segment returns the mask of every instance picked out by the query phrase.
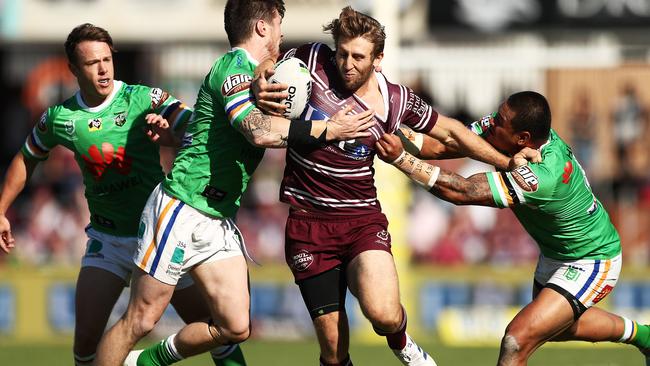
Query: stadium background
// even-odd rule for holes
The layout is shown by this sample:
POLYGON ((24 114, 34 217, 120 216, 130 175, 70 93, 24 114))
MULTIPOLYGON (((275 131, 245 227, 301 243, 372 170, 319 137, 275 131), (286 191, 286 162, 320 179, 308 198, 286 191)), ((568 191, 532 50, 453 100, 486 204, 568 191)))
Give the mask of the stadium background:
MULTIPOLYGON (((624 268, 621 281, 602 306, 642 321, 650 322, 650 287, 648 265, 650 258, 650 123, 650 0, 354 0, 286 0, 283 49, 309 41, 332 42, 319 28, 349 4, 378 18, 386 27, 388 38, 384 68, 389 79, 411 86, 443 113, 469 123, 497 109, 499 101, 512 92, 527 89, 543 92, 551 101, 554 128, 573 146, 598 197, 602 200, 623 238, 624 268)), ((162 87, 192 105, 199 84, 215 58, 229 49, 223 28, 223 0, 0 0, 0 166, 3 173, 45 107, 63 100, 76 91, 76 82, 67 70, 62 44, 70 29, 87 21, 107 28, 116 42, 116 80, 162 87)), ((535 245, 508 210, 451 206, 410 185, 397 171, 378 162, 377 187, 390 220, 404 301, 410 312, 409 330, 439 351, 466 358, 476 354, 480 363, 492 364, 503 329, 516 310, 529 301, 532 271, 538 253, 535 245), (487 353, 462 351, 467 347, 487 346, 487 353)), ((85 245, 84 227, 88 220, 79 172, 70 153, 59 148, 35 173, 26 189, 8 213, 18 245, 13 255, 0 255, 0 353, 20 365, 22 351, 46 345, 63 349, 62 357, 67 360, 73 325, 74 280, 85 245)), ((283 226, 288 208, 278 202, 278 189, 284 162, 284 152, 268 150, 237 217, 250 251, 262 267, 251 265, 252 287, 253 349, 295 341, 313 348, 305 360, 312 363, 315 347, 310 322, 283 258, 283 226)), ((371 349, 381 344, 349 298, 354 345, 371 349)), ((624 346, 586 346, 591 350, 606 350, 600 364, 625 365, 630 354, 624 346)), ((439 163, 464 175, 490 168, 468 160, 452 160, 439 163)), ((548 346, 543 355, 568 354, 562 364, 599 364, 581 362, 586 353, 548 346)), ((156 329, 153 339, 177 329, 180 324, 171 311, 156 329)), ((128 296, 125 292, 114 313, 114 318, 123 312, 128 296)))

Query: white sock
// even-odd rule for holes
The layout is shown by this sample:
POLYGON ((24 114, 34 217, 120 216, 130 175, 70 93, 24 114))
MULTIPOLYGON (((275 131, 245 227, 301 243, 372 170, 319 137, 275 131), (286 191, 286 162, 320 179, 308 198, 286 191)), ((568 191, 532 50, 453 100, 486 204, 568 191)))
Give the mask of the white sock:
POLYGON ((624 323, 624 332, 622 336, 619 340, 618 342, 625 343, 629 343, 632 339, 632 338, 635 334, 635 328, 636 326, 633 321, 624 317, 620 317, 623 319, 624 323))
POLYGON ((179 361, 185 358, 178 352, 174 343, 175 338, 177 334, 172 334, 167 338, 165 342, 165 346, 170 355, 176 360, 179 361))
POLYGON ((224 346, 219 346, 210 350, 211 355, 213 359, 223 359, 229 356, 236 349, 237 345, 222 345, 224 346))

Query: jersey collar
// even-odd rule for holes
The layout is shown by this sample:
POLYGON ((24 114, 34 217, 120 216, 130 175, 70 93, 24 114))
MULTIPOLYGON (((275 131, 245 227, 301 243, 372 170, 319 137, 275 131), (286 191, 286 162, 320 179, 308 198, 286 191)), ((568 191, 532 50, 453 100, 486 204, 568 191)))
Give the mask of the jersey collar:
POLYGON ((249 61, 256 66, 260 63, 244 48, 240 47, 233 47, 231 50, 231 52, 236 52, 234 51, 240 50, 244 52, 246 54, 249 61))
POLYGON ((94 107, 90 107, 84 102, 82 97, 80 91, 77 92, 75 96, 78 104, 81 108, 90 112, 97 112, 101 111, 106 108, 110 104, 121 88, 124 83, 118 80, 113 80, 114 87, 110 95, 99 105, 94 107))

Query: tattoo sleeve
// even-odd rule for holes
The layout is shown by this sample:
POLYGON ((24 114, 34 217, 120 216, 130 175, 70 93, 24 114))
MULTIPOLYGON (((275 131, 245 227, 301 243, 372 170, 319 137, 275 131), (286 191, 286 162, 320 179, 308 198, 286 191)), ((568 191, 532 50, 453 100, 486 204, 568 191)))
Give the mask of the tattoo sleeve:
POLYGON ((255 108, 249 113, 239 125, 239 130, 251 144, 262 147, 283 148, 287 146, 287 134, 272 131, 272 117, 265 115, 259 110, 255 108))
POLYGON ((486 175, 481 173, 465 178, 452 172, 446 171, 419 159, 406 152, 405 152, 392 163, 411 179, 428 190, 433 194, 440 198, 458 205, 469 204, 488 206, 496 207, 486 175))

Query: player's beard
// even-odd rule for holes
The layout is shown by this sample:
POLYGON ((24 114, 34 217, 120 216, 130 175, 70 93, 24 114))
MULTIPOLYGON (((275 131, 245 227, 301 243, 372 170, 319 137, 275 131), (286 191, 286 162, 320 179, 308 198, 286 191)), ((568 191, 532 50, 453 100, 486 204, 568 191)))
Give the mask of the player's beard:
MULTIPOLYGON (((357 71, 360 73, 355 77, 350 80, 347 80, 343 77, 341 77, 343 82, 346 89, 352 92, 355 92, 368 81, 370 77, 374 72, 374 68, 372 63, 370 63, 367 68, 362 69, 357 71)), ((341 70, 338 71, 343 75, 345 73, 341 70)))

